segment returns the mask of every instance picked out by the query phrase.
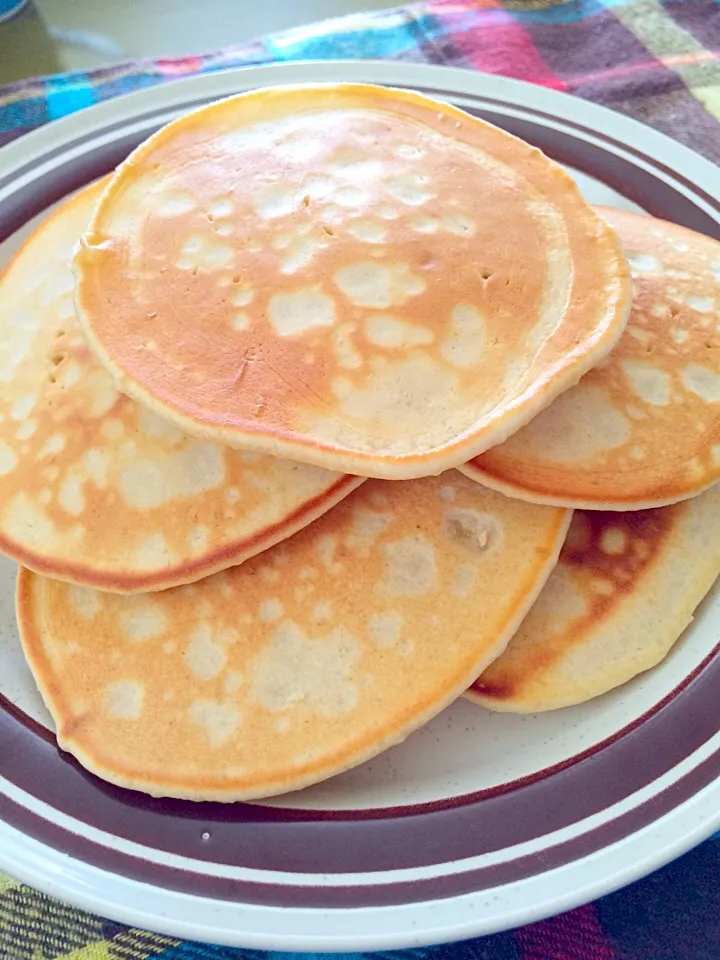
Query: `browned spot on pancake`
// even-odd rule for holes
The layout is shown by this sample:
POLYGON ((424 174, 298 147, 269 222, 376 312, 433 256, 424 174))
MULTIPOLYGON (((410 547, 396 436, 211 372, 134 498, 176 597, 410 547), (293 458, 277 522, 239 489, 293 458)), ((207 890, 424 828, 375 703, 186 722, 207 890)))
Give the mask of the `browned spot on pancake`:
MULTIPOLYGON (((641 589, 642 580, 662 553, 667 538, 673 527, 673 513, 682 506, 623 513, 579 510, 575 512, 552 582, 555 590, 565 589, 563 596, 568 607, 572 634, 563 636, 563 643, 539 644, 523 652, 522 671, 503 670, 502 657, 472 684, 471 689, 495 700, 511 700, 520 694, 529 675, 543 673, 566 654, 571 644, 579 645, 594 626, 601 623, 628 592, 641 589), (576 591, 577 607, 573 609, 573 591, 576 591), (620 541, 624 541, 624 550, 616 549, 620 541), (562 577, 565 585, 560 587, 556 581, 562 577)), ((561 628, 556 636, 562 636, 561 628)))

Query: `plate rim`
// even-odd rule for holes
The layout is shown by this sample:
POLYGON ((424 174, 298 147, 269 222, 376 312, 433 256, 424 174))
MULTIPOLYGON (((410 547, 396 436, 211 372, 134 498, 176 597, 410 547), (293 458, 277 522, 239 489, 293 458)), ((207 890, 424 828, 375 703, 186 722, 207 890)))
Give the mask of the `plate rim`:
MULTIPOLYGON (((720 782, 704 787, 683 805, 595 855, 595 864, 642 834, 654 833, 655 849, 649 854, 630 858, 591 881, 574 883, 562 893, 548 893, 531 904, 490 914, 475 909, 488 899, 483 892, 416 904, 387 907, 304 909, 295 911, 298 922, 313 914, 314 932, 254 932, 242 929, 243 914, 252 909, 292 928, 293 910, 259 906, 223 901, 222 906, 234 908, 237 924, 218 926, 218 901, 182 894, 107 872, 40 843, 0 820, 0 866, 36 888, 104 916, 181 937, 262 949, 338 951, 399 948, 482 935, 526 923, 593 899, 635 879, 680 854, 716 830, 720 823, 720 782), (378 911, 400 915, 421 909, 427 919, 438 911, 447 918, 440 923, 404 920, 394 931, 369 929, 378 911), (128 886, 126 902, 103 899, 103 879, 106 889, 118 881, 128 886), (691 829, 679 830, 677 820, 699 804, 704 812, 691 829), (158 900, 170 898, 169 905, 149 914, 141 904, 158 900), (188 899, 207 917, 188 921, 188 899), (352 918, 355 932, 345 932, 352 918), (73 890, 69 889, 68 878, 73 875, 73 890)), ((91 136, 94 130, 131 125, 141 107, 158 115, 187 105, 191 89, 197 102, 233 93, 233 78, 237 78, 237 90, 248 88, 248 80, 266 83, 345 80, 403 86, 430 86, 462 106, 462 97, 486 97, 489 105, 504 97, 506 110, 529 108, 544 115, 549 127, 575 117, 590 131, 611 123, 619 149, 632 149, 632 142, 642 135, 645 151, 663 157, 666 168, 697 184, 718 172, 714 164, 661 133, 599 105, 517 80, 449 67, 368 60, 364 61, 308 61, 250 65, 182 79, 115 98, 54 122, 11 142, 1 152, 9 172, 0 178, 0 198, 31 174, 21 169, 33 156, 41 157, 81 133, 91 136)), ((527 880, 552 888, 559 875, 585 869, 582 859, 527 880)), ((720 188, 708 193, 714 201, 720 200, 720 188)), ((693 190, 692 199, 702 209, 703 202, 693 190)), ((502 897, 506 888, 498 887, 493 889, 502 897)))

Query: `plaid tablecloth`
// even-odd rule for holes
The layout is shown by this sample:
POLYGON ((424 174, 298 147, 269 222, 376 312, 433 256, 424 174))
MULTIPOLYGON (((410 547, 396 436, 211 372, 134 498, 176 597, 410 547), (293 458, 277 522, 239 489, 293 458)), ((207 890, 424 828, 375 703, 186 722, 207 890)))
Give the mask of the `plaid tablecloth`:
MULTIPOLYGON (((186 76, 242 65, 320 58, 379 58, 460 66, 527 80, 598 102, 652 125, 720 164, 720 0, 441 0, 431 0, 377 13, 355 15, 277 34, 214 53, 182 58, 123 63, 96 71, 29 80, 0 89, 0 144, 48 121, 120 94, 186 76)), ((396 956, 436 960, 720 960, 720 839, 715 838, 648 878, 585 907, 521 929, 450 946, 402 952, 396 956)), ((180 942, 81 913, 0 875, 0 960, 143 960, 156 957, 162 960, 284 960, 292 955, 268 954, 180 942)))

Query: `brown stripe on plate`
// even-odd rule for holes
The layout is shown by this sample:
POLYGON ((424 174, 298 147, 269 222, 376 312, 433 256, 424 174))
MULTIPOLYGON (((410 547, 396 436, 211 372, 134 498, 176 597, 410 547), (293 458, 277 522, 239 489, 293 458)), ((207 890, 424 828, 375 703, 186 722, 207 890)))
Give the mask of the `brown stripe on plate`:
MULTIPOLYGON (((720 703, 714 693, 720 678, 720 659, 715 651, 647 717, 641 718, 595 753, 531 782, 520 781, 517 787, 456 798, 454 806, 431 810, 421 808, 404 817, 389 809, 379 818, 366 819, 361 810, 328 817, 323 811, 295 811, 291 818, 286 810, 243 804, 194 803, 150 798, 100 782, 57 748, 51 734, 7 704, 0 716, 0 738, 14 762, 1 764, 0 771, 12 782, 55 809, 90 826, 158 850, 211 863, 272 871, 317 873, 368 872, 425 866, 489 853, 544 836, 607 808, 666 773, 720 731, 720 703)), ((97 863, 103 849, 95 844, 89 860, 97 863)), ((22 828, 34 836, 31 821, 22 828)), ((566 849, 572 860, 573 840, 566 849)), ((213 879, 213 889, 225 881, 213 879)), ((679 802, 675 788, 669 795, 679 802)))

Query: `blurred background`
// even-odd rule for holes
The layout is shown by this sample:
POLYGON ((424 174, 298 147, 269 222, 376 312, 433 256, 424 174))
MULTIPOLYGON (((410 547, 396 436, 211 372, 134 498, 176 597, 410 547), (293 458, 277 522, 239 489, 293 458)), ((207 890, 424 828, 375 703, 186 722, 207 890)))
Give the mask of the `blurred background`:
MULTIPOLYGON (((246 41, 260 34, 285 29, 329 17, 392 6, 394 0, 28 0, 19 11, 0 23, 0 84, 41 74, 90 69, 124 59, 143 57, 179 56, 210 51, 246 41)), ((0 0, 0 18, 4 9, 12 7, 17 0, 0 0)))

